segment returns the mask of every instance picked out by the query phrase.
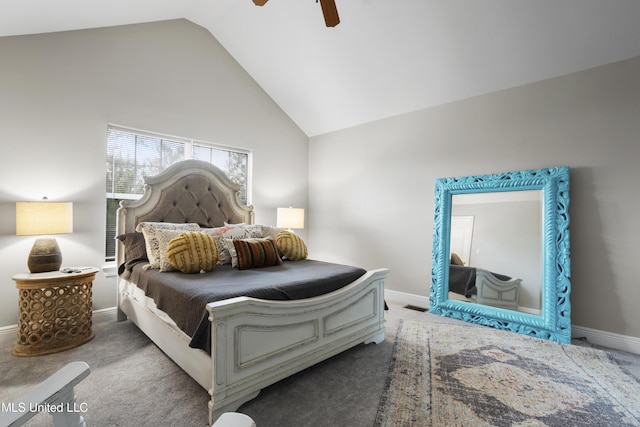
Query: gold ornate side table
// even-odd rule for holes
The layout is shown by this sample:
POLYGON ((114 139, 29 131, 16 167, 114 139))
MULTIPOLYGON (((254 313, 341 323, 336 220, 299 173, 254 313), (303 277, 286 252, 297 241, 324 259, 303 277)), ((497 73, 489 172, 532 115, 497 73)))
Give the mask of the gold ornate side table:
POLYGON ((28 274, 18 274, 12 277, 19 291, 19 319, 17 337, 17 343, 11 352, 17 356, 33 356, 60 352, 83 344, 95 337, 92 328, 92 284, 98 269, 93 267, 75 268, 70 274, 58 271, 28 274))

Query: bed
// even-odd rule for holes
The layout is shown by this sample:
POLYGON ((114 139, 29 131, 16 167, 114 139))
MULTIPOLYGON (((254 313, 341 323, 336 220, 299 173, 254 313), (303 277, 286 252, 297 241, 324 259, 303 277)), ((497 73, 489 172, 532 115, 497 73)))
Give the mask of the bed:
POLYGON ((451 264, 449 272, 449 298, 486 305, 513 310, 517 310, 521 281, 523 280, 492 272, 485 269, 460 265, 451 264))
MULTIPOLYGON (((231 181, 216 167, 206 162, 187 160, 174 165, 155 177, 146 177, 144 195, 138 201, 123 201, 117 213, 117 237, 116 263, 119 267, 118 288, 118 320, 130 319, 169 357, 210 393, 211 399, 208 406, 210 425, 223 413, 237 410, 242 404, 257 396, 261 389, 358 344, 379 343, 384 340, 384 281, 388 269, 353 272, 352 267, 326 263, 330 269, 348 270, 341 278, 344 283, 332 284, 321 290, 299 292, 299 286, 290 286, 281 279, 303 274, 301 270, 312 269, 323 263, 312 260, 284 260, 279 264, 262 268, 240 270, 228 265, 217 265, 211 272, 190 274, 172 271, 161 272, 145 265, 145 259, 137 259, 123 236, 139 236, 141 224, 197 224, 197 229, 221 230, 230 227, 255 230, 261 226, 255 224, 253 207, 240 204, 238 197, 239 186, 231 181), (204 278, 229 277, 246 273, 246 283, 263 284, 260 275, 281 277, 277 280, 284 288, 274 297, 262 289, 253 294, 267 297, 229 295, 213 302, 203 302, 206 291, 191 299, 198 302, 175 320, 169 314, 168 301, 174 301, 183 290, 183 285, 175 285, 173 296, 158 298, 146 285, 138 287, 147 273, 158 279, 182 276, 193 279, 196 287, 202 290, 204 278), (197 330, 197 338, 185 331, 197 330), (184 318, 188 318, 189 328, 184 327, 184 318)), ((272 239, 253 236, 247 239, 272 239)), ((190 298, 182 296, 184 302, 190 298)))

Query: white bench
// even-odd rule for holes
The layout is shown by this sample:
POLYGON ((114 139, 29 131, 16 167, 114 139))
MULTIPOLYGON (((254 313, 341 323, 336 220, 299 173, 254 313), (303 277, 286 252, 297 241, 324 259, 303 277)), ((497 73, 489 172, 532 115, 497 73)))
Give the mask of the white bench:
POLYGON ((0 426, 20 426, 36 415, 39 411, 47 411, 52 415, 54 427, 86 427, 86 423, 81 415, 83 408, 77 409, 75 392, 73 387, 90 374, 90 368, 85 362, 71 362, 45 380, 7 405, 5 403, 0 414, 0 426))

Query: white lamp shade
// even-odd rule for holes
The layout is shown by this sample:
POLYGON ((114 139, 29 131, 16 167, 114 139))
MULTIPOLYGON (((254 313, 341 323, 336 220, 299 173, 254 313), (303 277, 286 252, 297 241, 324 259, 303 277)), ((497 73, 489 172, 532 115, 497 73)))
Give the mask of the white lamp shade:
POLYGON ((276 226, 280 228, 287 228, 291 229, 295 228, 300 229, 304 228, 304 209, 300 208, 293 208, 277 208, 277 222, 276 226))
POLYGON ((16 202, 16 235, 45 235, 73 233, 73 206, 72 202, 16 202))

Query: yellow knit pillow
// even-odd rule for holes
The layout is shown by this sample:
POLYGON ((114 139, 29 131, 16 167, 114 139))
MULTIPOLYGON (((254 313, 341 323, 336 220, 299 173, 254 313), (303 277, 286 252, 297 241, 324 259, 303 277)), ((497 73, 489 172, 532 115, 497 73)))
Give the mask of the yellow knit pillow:
POLYGON ((214 238, 207 233, 188 231, 181 234, 171 240, 167 248, 167 256, 172 266, 185 273, 197 273, 201 271, 211 271, 215 268, 218 258, 218 248, 214 238))
POLYGON ((300 237, 294 233, 286 230, 282 230, 277 234, 276 239, 277 246, 281 253, 289 260, 303 260, 307 258, 308 254, 306 245, 300 237))

